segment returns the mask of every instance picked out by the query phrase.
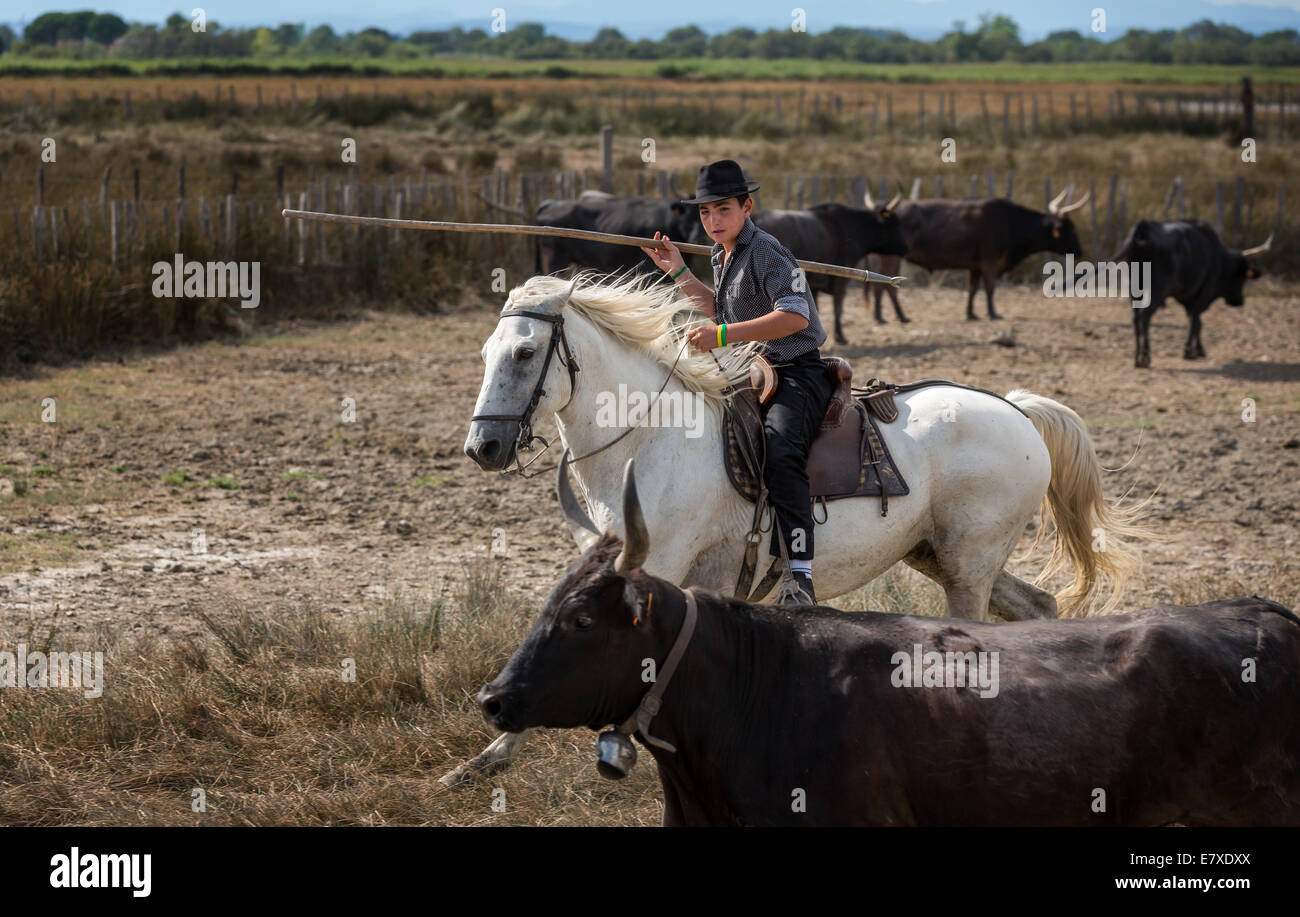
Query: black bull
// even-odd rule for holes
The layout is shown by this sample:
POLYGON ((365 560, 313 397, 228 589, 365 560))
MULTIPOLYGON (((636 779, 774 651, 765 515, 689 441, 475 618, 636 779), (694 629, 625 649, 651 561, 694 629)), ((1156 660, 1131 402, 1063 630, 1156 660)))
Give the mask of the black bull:
MULTIPOLYGON (((897 216, 885 207, 880 211, 834 203, 823 203, 806 210, 763 210, 753 216, 754 224, 771 234, 798 259, 850 266, 855 265, 871 253, 900 256, 907 251, 897 216)), ((834 336, 837 343, 847 343, 842 327, 843 302, 849 281, 845 278, 814 274, 808 276, 809 289, 814 293, 830 292, 834 307, 834 336)))
MULTIPOLYGON (((671 201, 639 197, 627 198, 587 195, 578 200, 543 201, 536 209, 535 224, 542 226, 571 228, 652 238, 657 230, 673 240, 709 244, 695 208, 671 201)), ((636 247, 560 237, 539 237, 536 250, 535 273, 549 274, 574 266, 606 272, 633 271, 637 273, 659 273, 659 269, 636 247)))
MULTIPOLYGON (((908 250, 905 259, 930 271, 953 269, 969 271, 966 319, 975 320, 974 302, 981 280, 985 291, 989 319, 1000 318, 993 301, 997 278, 1015 268, 1028 255, 1043 251, 1082 257, 1082 249, 1070 217, 1033 210, 1002 198, 979 199, 906 201, 897 206, 897 214, 908 250)), ((881 296, 887 291, 899 319, 906 322, 895 288, 873 285, 875 320, 882 323, 881 296)), ((881 257, 881 271, 887 274, 898 273, 899 258, 881 257)))
MULTIPOLYGON (((1125 615, 1016 623, 978 623, 917 616, 839 612, 829 608, 759 606, 701 591, 697 627, 648 732, 676 747, 675 753, 650 746, 662 781, 665 825, 1300 825, 1300 619, 1282 606, 1261 598, 1223 600, 1190 607, 1163 606, 1125 615), (974 660, 968 684, 996 671, 981 687, 932 686, 965 670, 948 659, 974 660), (900 684, 905 669, 909 680, 920 668, 920 686, 900 684), (937 671, 927 653, 943 653, 944 669, 937 671)), ((627 545, 606 532, 554 587, 529 636, 478 698, 490 723, 506 732, 541 727, 598 729, 626 720, 646 693, 647 660, 663 665, 684 621, 684 595, 676 586, 639 569, 649 548, 637 503, 623 518, 631 520, 627 545)))
POLYGON ((1245 280, 1259 277, 1262 271, 1249 257, 1269 244, 1244 251, 1227 248, 1210 224, 1199 220, 1155 221, 1141 220, 1132 227, 1113 260, 1138 265, 1145 261, 1151 264, 1151 287, 1149 304, 1144 307, 1134 301, 1135 367, 1150 367, 1149 325, 1153 314, 1162 307, 1166 298, 1172 296, 1184 306, 1190 323, 1183 357, 1190 360, 1205 357, 1200 337, 1202 316, 1216 298, 1222 297, 1229 306, 1243 306, 1245 280))

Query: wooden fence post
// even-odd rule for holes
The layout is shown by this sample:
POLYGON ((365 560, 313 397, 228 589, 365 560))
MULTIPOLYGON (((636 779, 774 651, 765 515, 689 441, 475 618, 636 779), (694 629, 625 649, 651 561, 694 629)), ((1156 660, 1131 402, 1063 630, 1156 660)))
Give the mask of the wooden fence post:
POLYGON ((1095 176, 1089 175, 1089 198, 1091 233, 1091 242, 1094 252, 1098 250, 1100 241, 1098 232, 1097 213, 1097 203, 1095 189, 1095 176))
POLYGON ((614 184, 613 146, 613 127, 609 124, 602 126, 600 134, 601 156, 602 166, 601 189, 608 193, 612 193, 614 184))
POLYGON ((119 219, 118 202, 115 200, 110 203, 110 239, 111 263, 114 270, 118 268, 119 248, 119 219))
POLYGON ((35 261, 39 262, 44 260, 44 236, 43 213, 44 208, 40 205, 35 205, 32 211, 33 235, 33 252, 35 261))
POLYGON ((1108 251, 1114 249, 1114 225, 1115 211, 1118 193, 1118 175, 1113 173, 1110 177, 1108 188, 1108 194, 1104 219, 1102 227, 1102 239, 1108 251))
POLYGON ((1255 119, 1254 96, 1251 76, 1242 76, 1242 85, 1241 96, 1243 111, 1243 119, 1242 124, 1243 136, 1252 138, 1256 137, 1255 128, 1255 119))
POLYGON ((1277 205, 1274 231, 1275 241, 1281 241, 1284 226, 1285 192, 1285 186, 1280 184, 1278 188, 1277 197, 1277 205))
POLYGON ((1244 194, 1244 181, 1243 177, 1237 177, 1235 183, 1233 209, 1233 230, 1234 244, 1240 247, 1242 238, 1242 209, 1244 194))

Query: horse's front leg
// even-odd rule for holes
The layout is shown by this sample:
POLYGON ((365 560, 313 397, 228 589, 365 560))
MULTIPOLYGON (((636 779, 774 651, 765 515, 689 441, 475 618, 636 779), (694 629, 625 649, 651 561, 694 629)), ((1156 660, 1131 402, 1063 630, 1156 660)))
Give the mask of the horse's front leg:
POLYGON ((527 729, 517 733, 503 733, 494 740, 477 756, 453 769, 438 780, 440 784, 451 787, 467 782, 473 774, 491 774, 503 771, 517 750, 532 733, 533 729, 527 729))

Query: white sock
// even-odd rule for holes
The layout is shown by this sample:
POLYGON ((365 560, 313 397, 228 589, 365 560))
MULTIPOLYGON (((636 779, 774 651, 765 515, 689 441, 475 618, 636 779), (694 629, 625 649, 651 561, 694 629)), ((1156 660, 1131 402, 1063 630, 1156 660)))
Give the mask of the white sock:
POLYGON ((792 573, 802 573, 812 579, 812 560, 796 560, 792 559, 790 562, 790 568, 792 573))

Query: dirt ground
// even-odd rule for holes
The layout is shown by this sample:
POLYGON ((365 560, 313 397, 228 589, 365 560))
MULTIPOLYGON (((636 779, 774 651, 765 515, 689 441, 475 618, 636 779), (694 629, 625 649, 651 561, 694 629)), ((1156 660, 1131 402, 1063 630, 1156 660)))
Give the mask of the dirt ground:
MULTIPOLYGON (((510 585, 539 601, 577 550, 561 524, 549 474, 529 481, 483 473, 460 451, 483 371, 477 351, 494 326, 494 307, 430 318, 374 313, 342 324, 290 323, 252 337, 37 372, 32 379, 0 379, 0 635, 22 635, 57 620, 63 633, 109 624, 118 629, 177 635, 200 628, 187 608, 225 597, 270 608, 317 598, 342 615, 365 610, 396 591, 439 591, 470 557, 488 551, 497 529, 504 533, 510 585), (342 422, 344 398, 355 399, 355 422, 342 422), (54 399, 54 423, 41 420, 46 398, 54 399)), ((1147 565, 1125 608, 1256 592, 1295 607, 1300 596, 1296 514, 1300 493, 1300 312, 1285 286, 1261 281, 1242 310, 1215 304, 1202 334, 1210 358, 1190 363, 1180 357, 1187 319, 1177 305, 1159 312, 1151 328, 1154 370, 1134 370, 1128 305, 1116 300, 1045 299, 1038 287, 1003 287, 997 295, 1004 322, 964 322, 964 295, 953 288, 919 287, 903 295, 912 323, 875 325, 854 293, 847 309, 848 346, 825 348, 851 360, 859 380, 875 374, 897 382, 935 375, 1004 392, 1022 386, 1065 402, 1086 418, 1105 466, 1108 495, 1156 493, 1152 515, 1169 541, 1146 550, 1147 565), (1255 421, 1243 420, 1243 400, 1254 400, 1255 421)), ((552 438, 549 419, 537 431, 552 438)))

